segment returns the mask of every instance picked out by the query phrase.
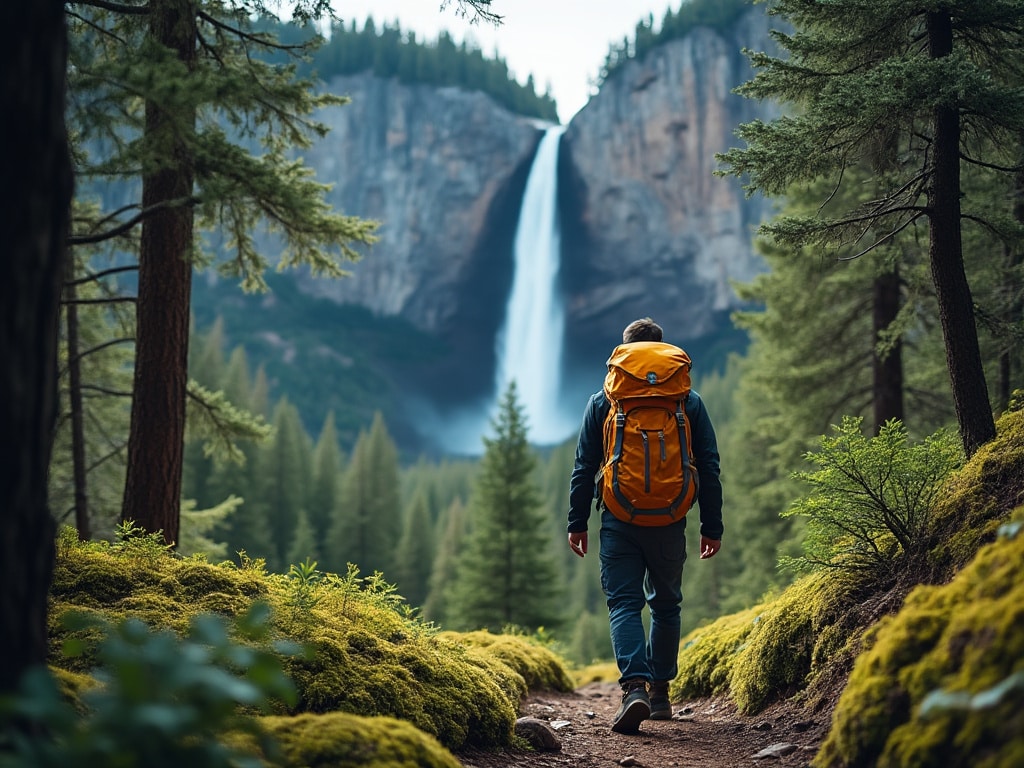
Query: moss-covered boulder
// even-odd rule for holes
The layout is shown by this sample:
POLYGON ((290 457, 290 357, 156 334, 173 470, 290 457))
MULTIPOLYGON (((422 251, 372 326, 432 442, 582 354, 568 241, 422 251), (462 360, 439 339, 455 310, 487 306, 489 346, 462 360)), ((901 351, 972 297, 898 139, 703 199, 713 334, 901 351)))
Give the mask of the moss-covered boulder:
POLYGON ((971 562, 946 585, 919 587, 909 595, 901 612, 880 622, 866 640, 870 648, 858 658, 834 713, 832 729, 815 761, 815 766, 877 766, 994 768, 1024 764, 1024 517, 1023 507, 1002 528, 1002 535, 979 551, 971 562))
POLYGON ((281 749, 281 758, 276 762, 285 768, 458 768, 461 764, 435 739, 403 721, 386 717, 370 718, 341 713, 331 713, 321 715, 309 714, 287 717, 280 716, 261 718, 261 724, 275 739, 281 749))
POLYGON ((522 676, 528 690, 541 690, 570 691, 575 687, 564 661, 552 651, 539 643, 521 635, 495 635, 486 630, 464 633, 442 632, 442 637, 477 648, 485 649, 488 653, 506 664, 522 676))

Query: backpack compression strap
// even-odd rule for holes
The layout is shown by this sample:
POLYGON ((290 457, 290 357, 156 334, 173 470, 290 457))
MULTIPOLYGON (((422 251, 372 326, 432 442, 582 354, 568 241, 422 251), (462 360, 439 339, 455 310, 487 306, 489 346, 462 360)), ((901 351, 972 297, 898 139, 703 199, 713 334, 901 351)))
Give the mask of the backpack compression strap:
MULTIPOLYGON (((622 456, 622 450, 625 428, 625 414, 621 402, 616 401, 615 439, 612 457, 612 490, 617 502, 633 517, 639 514, 657 514, 666 513, 672 516, 688 494, 685 493, 674 501, 669 507, 657 510, 646 510, 638 511, 620 491, 617 468, 622 456)), ((690 442, 683 407, 686 398, 676 400, 676 418, 681 447, 681 469, 683 473, 683 488, 690 486, 693 471, 690 461, 690 442)))

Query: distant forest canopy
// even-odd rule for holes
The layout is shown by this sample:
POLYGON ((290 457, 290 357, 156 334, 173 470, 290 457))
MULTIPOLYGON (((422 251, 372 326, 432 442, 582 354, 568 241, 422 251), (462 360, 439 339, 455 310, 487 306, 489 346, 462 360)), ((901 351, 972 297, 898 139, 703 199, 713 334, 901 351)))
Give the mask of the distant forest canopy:
POLYGON ((673 40, 684 38, 696 27, 703 26, 718 30, 727 29, 744 13, 754 5, 754 0, 684 0, 676 12, 670 7, 666 12, 659 29, 655 33, 653 14, 637 23, 633 39, 624 38, 621 44, 612 47, 607 56, 596 83, 599 88, 617 73, 630 60, 641 60, 652 50, 673 40))
MULTIPOLYGON (((436 41, 419 41, 413 31, 403 32, 397 21, 379 26, 370 15, 360 28, 355 19, 331 25, 329 40, 311 53, 310 60, 299 67, 300 74, 315 75, 326 82, 336 76, 369 72, 380 78, 397 78, 401 83, 459 87, 485 93, 511 112, 552 122, 559 122, 556 103, 549 90, 539 95, 532 73, 521 85, 510 72, 504 58, 487 58, 482 50, 463 41, 457 45, 448 31, 442 31, 436 41)), ((670 6, 655 33, 653 14, 637 22, 634 35, 611 48, 595 82, 599 88, 630 60, 640 60, 650 51, 667 42, 684 37, 697 26, 725 29, 754 4, 754 0, 684 0, 675 12, 670 6)), ((273 33, 282 43, 296 45, 307 43, 318 33, 312 28, 266 20, 256 24, 260 30, 273 33)))
MULTIPOLYGON (((329 40, 312 52, 309 62, 300 66, 300 74, 315 75, 325 82, 336 76, 370 72, 380 78, 396 78, 404 84, 420 84, 438 87, 451 86, 485 93, 513 113, 558 123, 557 105, 549 92, 539 96, 532 74, 528 76, 525 84, 520 84, 510 72, 503 58, 486 58, 482 50, 464 42, 457 45, 448 32, 442 31, 435 42, 417 40, 414 31, 403 32, 397 22, 378 27, 372 17, 368 17, 360 30, 355 20, 332 25, 329 40)), ((282 43, 296 45, 310 41, 317 33, 309 27, 266 21, 257 26, 263 31, 272 32, 282 43)))

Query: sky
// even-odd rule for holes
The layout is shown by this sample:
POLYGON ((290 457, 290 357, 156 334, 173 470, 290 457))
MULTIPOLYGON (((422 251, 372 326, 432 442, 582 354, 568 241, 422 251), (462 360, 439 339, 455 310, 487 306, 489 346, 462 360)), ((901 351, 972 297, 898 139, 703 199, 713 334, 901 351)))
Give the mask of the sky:
POLYGON ((611 46, 620 44, 625 37, 633 39, 636 23, 653 13, 656 30, 668 7, 678 8, 683 0, 493 0, 491 10, 504 18, 497 28, 483 21, 472 25, 458 15, 457 2, 452 0, 443 11, 440 7, 443 0, 333 0, 335 11, 347 24, 354 19, 360 28, 369 14, 377 23, 398 21, 402 31, 415 31, 418 40, 434 41, 441 30, 447 30, 457 44, 464 39, 474 43, 486 54, 502 57, 517 80, 523 84, 531 73, 538 91, 542 95, 549 87, 558 107, 559 119, 565 123, 584 106, 592 91, 591 83, 595 80, 611 46))

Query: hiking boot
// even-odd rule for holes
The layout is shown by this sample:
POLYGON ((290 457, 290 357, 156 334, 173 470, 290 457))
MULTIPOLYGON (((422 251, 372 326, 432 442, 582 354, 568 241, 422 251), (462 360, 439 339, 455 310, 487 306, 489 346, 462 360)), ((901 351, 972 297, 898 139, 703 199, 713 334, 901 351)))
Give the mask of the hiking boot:
POLYGON ((649 696, 651 712, 650 717, 651 720, 669 720, 672 716, 672 709, 669 697, 669 681, 651 681, 649 688, 649 696))
POLYGON ((618 733, 628 734, 637 733, 642 721, 648 719, 651 713, 651 707, 646 688, 646 681, 642 679, 633 679, 623 682, 621 686, 623 691, 622 701, 612 721, 611 730, 618 733))

